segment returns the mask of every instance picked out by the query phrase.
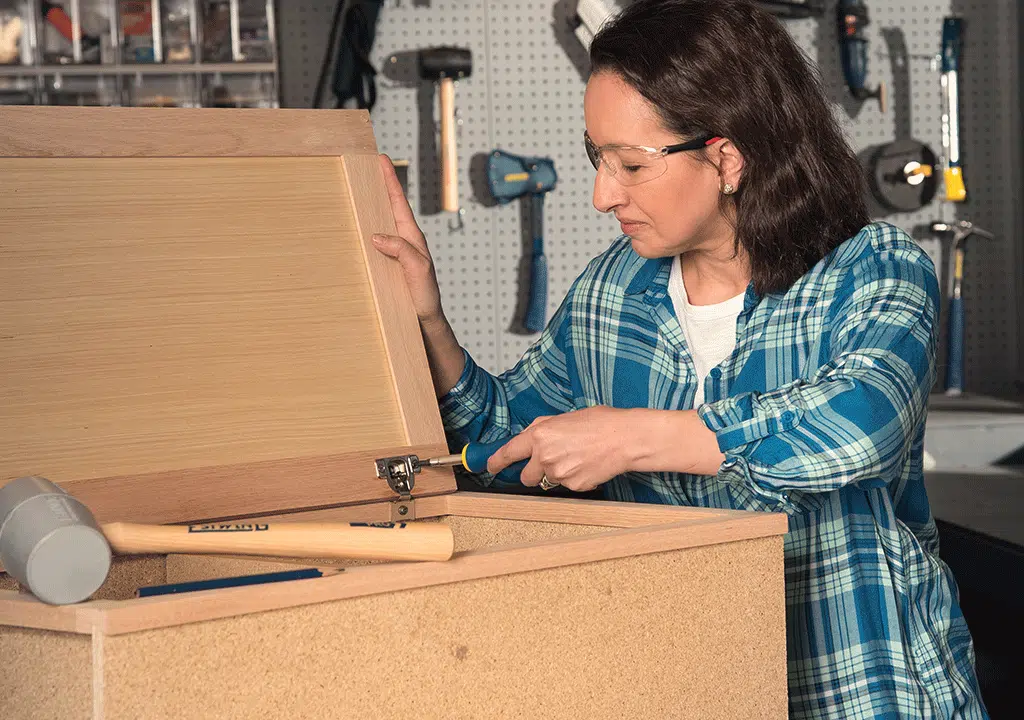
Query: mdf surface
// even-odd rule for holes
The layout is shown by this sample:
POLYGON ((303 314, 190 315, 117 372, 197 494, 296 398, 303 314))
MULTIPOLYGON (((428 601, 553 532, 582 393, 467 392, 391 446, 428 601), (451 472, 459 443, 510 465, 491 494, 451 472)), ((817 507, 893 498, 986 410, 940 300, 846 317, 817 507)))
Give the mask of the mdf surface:
MULTIPOLYGON (((229 719, 260 716, 318 718, 636 717, 785 718, 787 710, 781 536, 770 536, 442 584, 133 632, 74 636, 90 647, 89 661, 70 669, 67 690, 91 689, 87 697, 96 714, 82 716, 111 720, 144 717, 156 720, 196 715, 229 719)), ((459 518, 456 525, 472 531, 471 544, 499 537, 533 540, 602 530, 574 525, 489 519, 459 518)), ((43 690, 37 677, 18 672, 7 700, 0 700, 6 719, 63 717, 47 705, 15 703, 43 690)), ((23 648, 69 647, 67 634, 25 630, 18 636, 23 648)), ((193 558, 181 556, 185 568, 193 558)))

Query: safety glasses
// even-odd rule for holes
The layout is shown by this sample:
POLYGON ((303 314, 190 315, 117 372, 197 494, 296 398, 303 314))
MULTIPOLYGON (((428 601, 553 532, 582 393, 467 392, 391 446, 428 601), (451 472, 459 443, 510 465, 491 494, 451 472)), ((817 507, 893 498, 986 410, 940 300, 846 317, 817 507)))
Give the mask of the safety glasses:
POLYGON ((673 153, 694 150, 706 147, 719 140, 720 136, 705 134, 686 142, 657 148, 637 145, 622 145, 610 144, 599 147, 595 145, 585 130, 584 137, 587 155, 594 168, 598 170, 603 162, 613 177, 623 185, 634 185, 650 181, 662 175, 667 170, 666 156, 673 153))

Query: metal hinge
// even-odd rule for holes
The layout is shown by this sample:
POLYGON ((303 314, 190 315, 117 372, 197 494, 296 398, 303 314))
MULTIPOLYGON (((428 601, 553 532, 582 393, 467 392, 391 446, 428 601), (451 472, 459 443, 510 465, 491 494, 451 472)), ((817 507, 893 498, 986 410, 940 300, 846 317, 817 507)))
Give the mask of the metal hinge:
POLYGON ((399 495, 399 499, 391 501, 391 521, 406 520, 412 520, 416 519, 415 500, 411 495, 415 483, 414 476, 421 471, 421 460, 415 455, 405 455, 378 459, 375 461, 377 478, 386 480, 393 491, 399 495))

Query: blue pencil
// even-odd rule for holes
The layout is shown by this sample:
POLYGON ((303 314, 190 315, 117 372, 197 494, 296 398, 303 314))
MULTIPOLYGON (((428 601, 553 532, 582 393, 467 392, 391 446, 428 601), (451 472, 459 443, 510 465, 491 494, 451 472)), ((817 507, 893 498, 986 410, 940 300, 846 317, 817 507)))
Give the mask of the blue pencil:
MULTIPOLYGON (((229 587, 243 586, 278 582, 291 580, 317 578, 321 577, 326 573, 318 568, 307 568, 290 571, 284 571, 197 581, 140 587, 136 593, 137 597, 146 597, 229 587)), ((333 574, 333 569, 326 572, 333 574)))

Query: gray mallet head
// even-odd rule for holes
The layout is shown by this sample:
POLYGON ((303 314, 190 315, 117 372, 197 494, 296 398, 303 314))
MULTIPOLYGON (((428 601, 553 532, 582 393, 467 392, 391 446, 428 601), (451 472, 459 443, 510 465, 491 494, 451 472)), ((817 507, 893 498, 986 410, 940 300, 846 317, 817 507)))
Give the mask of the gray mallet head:
POLYGON ((41 477, 22 477, 0 487, 0 561, 5 569, 41 601, 55 605, 72 604, 88 599, 105 581, 111 565, 111 550, 107 540, 89 509, 54 483, 41 477))

